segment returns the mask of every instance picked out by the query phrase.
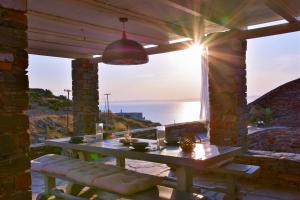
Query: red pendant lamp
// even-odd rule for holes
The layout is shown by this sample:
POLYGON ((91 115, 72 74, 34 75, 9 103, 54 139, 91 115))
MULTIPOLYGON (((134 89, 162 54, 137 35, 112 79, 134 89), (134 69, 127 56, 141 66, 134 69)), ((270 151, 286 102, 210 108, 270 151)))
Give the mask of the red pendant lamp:
POLYGON ((122 38, 108 45, 103 52, 102 58, 102 62, 107 64, 118 65, 133 65, 144 64, 148 62, 149 61, 148 56, 145 50, 142 45, 137 42, 136 41, 127 39, 125 28, 125 23, 129 20, 126 18, 122 18, 118 19, 123 23, 123 31, 122 38))

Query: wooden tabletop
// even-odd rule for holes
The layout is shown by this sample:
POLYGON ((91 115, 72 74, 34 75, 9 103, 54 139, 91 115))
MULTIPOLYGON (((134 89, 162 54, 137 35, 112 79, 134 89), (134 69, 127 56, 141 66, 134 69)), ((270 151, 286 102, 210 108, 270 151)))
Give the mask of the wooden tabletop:
POLYGON ((143 152, 134 151, 129 147, 124 145, 119 142, 120 138, 116 139, 106 140, 100 142, 96 142, 77 144, 73 144, 68 142, 70 138, 61 138, 59 139, 46 140, 45 143, 50 146, 60 147, 66 149, 72 149, 82 151, 98 153, 105 155, 113 156, 117 157, 121 156, 127 158, 146 161, 190 167, 198 169, 214 164, 234 156, 241 152, 241 147, 221 147, 213 145, 207 144, 196 144, 194 152, 190 153, 184 153, 179 146, 168 146, 162 150, 157 150, 156 145, 156 140, 137 139, 140 141, 148 142, 150 146, 150 150, 143 152))

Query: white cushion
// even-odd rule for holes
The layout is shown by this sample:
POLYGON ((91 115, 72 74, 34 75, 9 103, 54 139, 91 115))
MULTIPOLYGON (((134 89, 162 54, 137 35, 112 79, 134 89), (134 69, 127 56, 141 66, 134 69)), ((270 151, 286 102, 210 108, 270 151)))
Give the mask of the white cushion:
POLYGON ((121 171, 121 172, 106 176, 96 178, 92 183, 92 186, 105 190, 112 192, 118 193, 124 195, 129 195, 146 190, 161 183, 162 182, 162 178, 150 175, 144 174, 139 173, 127 170, 126 170, 121 171))
POLYGON ((43 156, 42 156, 31 161, 31 170, 39 172, 42 172, 42 169, 47 165, 55 163, 62 161, 68 160, 70 159, 64 156, 53 154, 48 154, 43 156))
POLYGON ((107 165, 99 163, 89 163, 89 165, 85 166, 75 169, 69 171, 66 175, 66 177, 75 181, 75 182, 79 182, 84 184, 91 185, 94 179, 104 176, 111 175, 111 174, 119 172, 123 170, 123 168, 118 167, 111 165, 107 165))
POLYGON ((48 173, 56 174, 57 175, 64 176, 71 170, 76 169, 85 166, 89 165, 88 164, 88 162, 77 159, 71 159, 60 162, 51 164, 49 164, 43 167, 42 171, 48 173))

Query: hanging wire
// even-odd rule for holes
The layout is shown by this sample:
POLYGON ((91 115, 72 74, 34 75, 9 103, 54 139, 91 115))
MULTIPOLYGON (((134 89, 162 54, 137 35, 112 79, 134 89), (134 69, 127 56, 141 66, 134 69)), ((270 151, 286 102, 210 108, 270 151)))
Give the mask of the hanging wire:
POLYGON ((84 29, 80 29, 81 33, 82 31, 83 37, 83 41, 86 41, 86 37, 84 29))

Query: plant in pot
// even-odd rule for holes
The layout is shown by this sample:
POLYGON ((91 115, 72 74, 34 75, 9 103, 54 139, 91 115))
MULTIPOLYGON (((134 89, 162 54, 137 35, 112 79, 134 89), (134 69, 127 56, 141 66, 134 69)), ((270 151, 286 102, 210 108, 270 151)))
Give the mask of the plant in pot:
POLYGON ((181 133, 180 136, 179 144, 183 152, 192 152, 194 149, 196 145, 196 141, 195 134, 191 132, 183 132, 185 133, 181 133))

